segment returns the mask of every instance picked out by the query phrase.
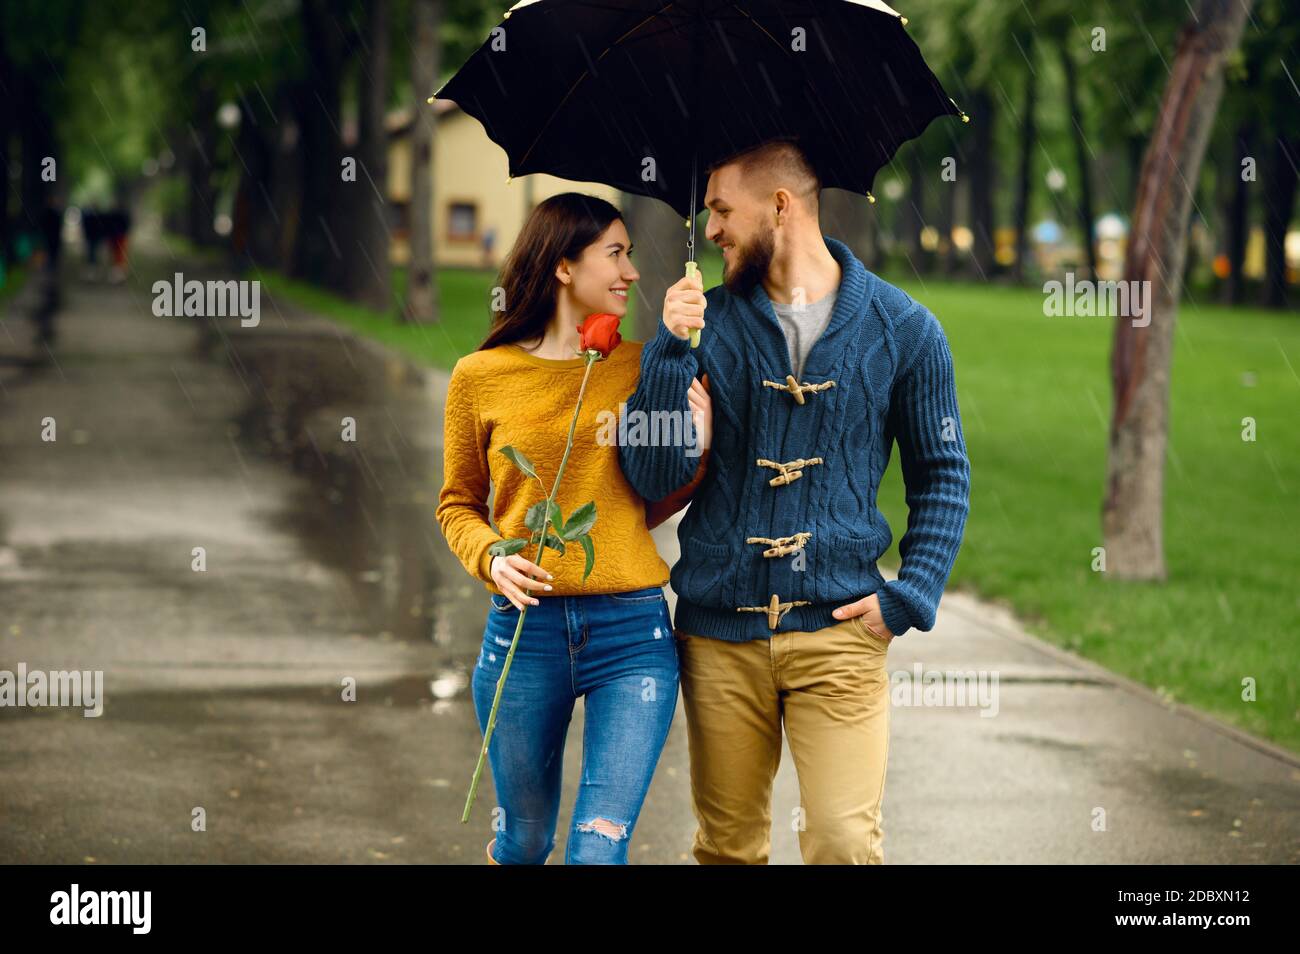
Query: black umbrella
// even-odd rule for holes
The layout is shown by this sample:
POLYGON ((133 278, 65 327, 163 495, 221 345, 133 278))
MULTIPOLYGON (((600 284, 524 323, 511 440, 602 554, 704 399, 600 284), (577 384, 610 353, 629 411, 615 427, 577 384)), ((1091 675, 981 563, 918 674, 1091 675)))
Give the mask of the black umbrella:
POLYGON ((746 148, 777 138, 795 138, 825 185, 868 196, 877 171, 891 160, 900 144, 920 134, 936 116, 964 115, 949 98, 905 30, 906 18, 875 0, 522 0, 435 97, 450 100, 481 122, 488 136, 507 152, 510 177, 541 172, 569 180, 596 182, 665 201, 689 221, 688 275, 693 268, 699 171, 746 148))

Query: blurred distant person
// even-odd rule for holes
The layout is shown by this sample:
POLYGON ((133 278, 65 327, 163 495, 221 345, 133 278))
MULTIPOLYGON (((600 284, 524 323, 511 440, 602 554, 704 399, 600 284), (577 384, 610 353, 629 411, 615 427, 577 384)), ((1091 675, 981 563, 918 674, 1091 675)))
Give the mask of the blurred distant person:
POLYGON ((484 267, 492 267, 494 263, 493 254, 493 249, 496 235, 496 231, 494 227, 488 227, 483 234, 482 239, 483 261, 484 267))
POLYGON ((53 345, 56 335, 55 318, 60 306, 60 296, 57 266, 52 265, 45 250, 41 249, 37 254, 43 265, 34 275, 33 280, 39 283, 33 309, 29 316, 36 327, 35 342, 40 345, 53 345))
POLYGON ((111 282, 117 283, 125 281, 127 266, 127 241, 132 219, 126 208, 118 206, 106 214, 105 232, 111 248, 112 262, 109 278, 111 282))
POLYGON ((86 250, 87 262, 91 270, 90 278, 96 277, 94 273, 96 269, 98 256, 98 248, 103 238, 103 213, 97 208, 93 206, 87 206, 81 212, 81 223, 86 250))
POLYGON ((57 195, 49 193, 41 213, 39 223, 41 245, 32 262, 37 266, 34 279, 38 284, 34 307, 30 317, 36 327, 35 343, 48 346, 54 342, 56 332, 54 322, 60 303, 59 267, 61 255, 64 209, 57 195))

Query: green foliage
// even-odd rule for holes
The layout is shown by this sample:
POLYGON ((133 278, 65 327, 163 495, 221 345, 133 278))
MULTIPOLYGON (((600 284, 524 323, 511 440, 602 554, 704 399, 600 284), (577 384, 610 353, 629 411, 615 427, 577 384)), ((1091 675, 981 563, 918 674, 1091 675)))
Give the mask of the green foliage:
POLYGON ((546 521, 547 501, 541 500, 530 506, 525 515, 525 526, 530 530, 534 532, 534 535, 541 533, 546 521))
POLYGON ((511 446, 506 446, 501 449, 500 453, 508 459, 519 469, 530 477, 540 480, 531 462, 523 452, 516 449, 511 446))
POLYGON ((489 554, 496 556, 508 556, 519 552, 527 546, 528 540, 521 538, 510 538, 492 544, 488 549, 489 554))
POLYGON ((584 583, 594 568, 595 558, 594 543, 589 535, 583 535, 577 538, 585 553, 585 562, 583 578, 584 583))
POLYGON ((594 524, 596 517, 596 506, 594 501, 585 504, 575 510, 564 525, 561 531, 561 536, 566 540, 573 540, 587 533, 594 524))

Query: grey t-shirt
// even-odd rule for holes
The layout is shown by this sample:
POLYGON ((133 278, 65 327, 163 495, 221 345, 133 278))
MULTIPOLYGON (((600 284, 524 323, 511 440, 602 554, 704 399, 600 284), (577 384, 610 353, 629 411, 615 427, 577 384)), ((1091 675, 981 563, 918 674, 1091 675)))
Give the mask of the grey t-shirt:
POLYGON ((803 366, 813 346, 828 326, 838 292, 838 288, 816 302, 806 303, 803 307, 772 301, 772 306, 785 335, 790 352, 796 380, 801 380, 803 366))

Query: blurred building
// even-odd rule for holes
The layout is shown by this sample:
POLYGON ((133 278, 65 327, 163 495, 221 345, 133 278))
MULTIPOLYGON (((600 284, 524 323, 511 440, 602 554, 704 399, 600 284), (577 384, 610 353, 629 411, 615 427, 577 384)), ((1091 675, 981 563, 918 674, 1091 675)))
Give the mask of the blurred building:
MULTIPOLYGON (((528 213, 542 199, 569 190, 595 195, 621 207, 621 191, 602 184, 578 183, 538 173, 509 180, 505 152, 487 137, 480 123, 450 101, 438 100, 428 108, 435 110, 437 121, 434 150, 434 255, 438 266, 497 267, 513 243, 528 213)), ((389 134, 387 189, 392 218, 391 262, 405 266, 409 253, 412 108, 391 113, 386 122, 389 134)))

